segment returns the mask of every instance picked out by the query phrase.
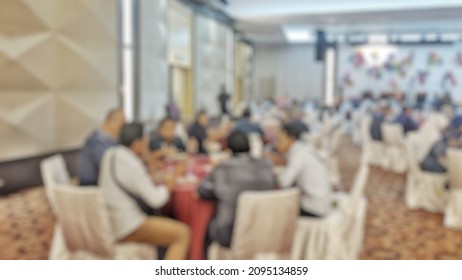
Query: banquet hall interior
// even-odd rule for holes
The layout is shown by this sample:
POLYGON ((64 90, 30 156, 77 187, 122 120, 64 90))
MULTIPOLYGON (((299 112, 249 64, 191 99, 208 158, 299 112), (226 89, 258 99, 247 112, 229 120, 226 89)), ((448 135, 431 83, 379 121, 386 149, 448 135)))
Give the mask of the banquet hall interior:
POLYGON ((331 260, 411 260, 462 259, 462 149, 462 1, 454 0, 330 0, 0 0, 0 260, 74 259, 227 260, 252 259, 331 260))

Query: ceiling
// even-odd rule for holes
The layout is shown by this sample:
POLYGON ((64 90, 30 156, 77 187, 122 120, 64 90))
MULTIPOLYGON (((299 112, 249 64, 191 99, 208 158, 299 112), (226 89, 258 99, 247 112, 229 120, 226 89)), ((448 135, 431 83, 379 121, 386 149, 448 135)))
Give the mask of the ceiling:
POLYGON ((462 0, 389 0, 385 1, 369 0, 228 0, 228 5, 223 8, 226 13, 236 20, 236 28, 257 44, 276 44, 287 43, 285 31, 302 29, 307 30, 314 34, 316 29, 322 28, 331 36, 355 34, 371 34, 438 33, 449 32, 462 34, 462 0))

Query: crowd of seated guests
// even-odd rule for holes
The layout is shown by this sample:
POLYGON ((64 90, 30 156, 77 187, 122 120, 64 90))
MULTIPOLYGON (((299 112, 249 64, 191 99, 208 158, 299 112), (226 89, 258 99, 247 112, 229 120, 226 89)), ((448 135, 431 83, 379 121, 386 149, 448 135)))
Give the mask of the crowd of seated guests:
POLYGON ((361 111, 372 116, 372 122, 370 128, 371 139, 382 142, 383 138, 381 127, 383 123, 389 122, 399 124, 403 127, 403 131, 405 135, 410 132, 418 130, 422 120, 416 117, 424 113, 436 112, 449 120, 449 125, 442 131, 438 141, 434 142, 431 146, 431 148, 420 163, 420 167, 424 171, 438 173, 447 173, 447 167, 446 152, 449 147, 456 148, 462 148, 462 116, 457 114, 458 107, 453 101, 449 93, 442 96, 436 96, 431 100, 422 94, 418 94, 414 106, 404 105, 404 101, 392 98, 374 100, 369 96, 362 99, 359 103, 358 109, 365 108, 361 111), (395 108, 393 111, 392 104, 395 108), (395 112, 402 111, 398 114, 395 112))
MULTIPOLYGON (((329 183, 325 166, 316 149, 301 139, 301 135, 309 131, 307 124, 302 121, 301 115, 291 116, 286 108, 278 108, 276 104, 270 102, 261 111, 270 112, 281 120, 281 127, 273 147, 268 147, 268 151, 263 158, 255 158, 250 152, 249 134, 258 133, 264 139, 264 130, 254 119, 251 107, 246 109, 240 119, 230 126, 211 127, 207 113, 203 110, 198 112, 195 119, 187 129, 188 143, 184 143, 177 134, 175 128, 180 122, 172 116, 168 116, 160 121, 157 129, 153 133, 146 132, 143 125, 138 123, 126 123, 123 111, 119 109, 110 111, 104 124, 90 135, 81 151, 78 169, 81 184, 101 187, 108 207, 115 234, 119 242, 138 242, 152 244, 167 248, 164 259, 184 259, 187 255, 190 239, 189 227, 171 218, 160 216, 158 210, 167 204, 178 178, 185 175, 185 164, 177 164, 173 173, 152 175, 152 165, 158 164, 179 153, 208 154, 207 143, 225 139, 226 149, 232 154, 231 158, 220 162, 200 184, 197 193, 198 199, 215 200, 217 204, 217 212, 210 223, 207 235, 207 245, 214 241, 226 247, 230 247, 238 198, 241 193, 247 190, 259 190, 264 191, 282 188, 298 187, 302 195, 300 215, 321 218, 328 215, 331 203, 330 199, 332 189, 329 183), (272 170, 275 165, 285 166, 284 171, 276 176, 272 170)), ((292 103, 301 111, 303 104, 292 103)))
MULTIPOLYGON (((207 155, 209 143, 223 140, 232 156, 218 164, 200 184, 197 193, 198 199, 215 200, 217 204, 217 211, 209 226, 206 238, 208 244, 214 241, 225 247, 230 247, 238 198, 241 193, 247 190, 269 190, 297 187, 301 193, 300 215, 315 218, 327 217, 331 208, 333 189, 329 182, 325 161, 316 148, 303 139, 302 135, 311 131, 304 119, 305 110, 312 110, 317 107, 311 103, 287 102, 281 107, 274 100, 249 105, 235 124, 211 127, 208 114, 203 110, 198 112, 195 119, 187 128, 187 142, 180 138, 176 128, 182 123, 170 109, 168 116, 161 120, 156 130, 147 133, 141 123, 126 123, 123 111, 119 109, 112 110, 101 127, 97 129, 88 137, 80 154, 78 172, 81 185, 101 186, 106 200, 116 236, 120 242, 143 242, 167 248, 165 259, 184 259, 187 255, 190 239, 189 227, 171 218, 160 216, 156 210, 166 205, 179 177, 185 175, 185 164, 180 162, 172 173, 152 175, 153 166, 182 153, 207 155), (272 147, 268 146, 263 158, 252 157, 249 135, 255 133, 265 139, 265 131, 256 119, 263 121, 269 118, 280 120, 280 126, 272 147), (275 175, 273 166, 284 166, 283 170, 275 175)), ((402 125, 404 134, 419 129, 418 123, 414 118, 416 109, 403 105, 403 101, 377 100, 368 97, 361 100, 343 100, 333 108, 319 109, 321 120, 325 113, 346 115, 354 109, 372 116, 370 131, 371 137, 377 141, 382 141, 381 125, 390 122, 402 125)), ((462 147, 462 118, 457 115, 432 148, 421 164, 422 169, 433 172, 446 172, 444 153, 447 147, 462 147)))

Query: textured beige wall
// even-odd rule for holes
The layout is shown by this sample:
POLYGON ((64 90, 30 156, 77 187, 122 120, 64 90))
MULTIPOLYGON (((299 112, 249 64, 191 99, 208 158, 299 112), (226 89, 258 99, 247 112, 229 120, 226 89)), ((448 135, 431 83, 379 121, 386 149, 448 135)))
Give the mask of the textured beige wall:
POLYGON ((79 147, 86 136, 104 117, 108 109, 117 104, 117 13, 115 0, 0 0, 0 161, 30 156, 51 151, 79 147))

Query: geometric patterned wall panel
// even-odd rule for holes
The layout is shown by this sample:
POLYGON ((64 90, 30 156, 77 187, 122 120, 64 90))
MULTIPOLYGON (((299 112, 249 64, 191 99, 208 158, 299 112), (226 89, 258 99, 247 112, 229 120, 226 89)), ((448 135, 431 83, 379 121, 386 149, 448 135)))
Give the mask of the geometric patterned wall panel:
POLYGON ((90 131, 99 124, 109 109, 117 105, 117 1, 113 0, 0 0, 0 153, 0 161, 31 156, 47 152, 79 147, 90 131))

